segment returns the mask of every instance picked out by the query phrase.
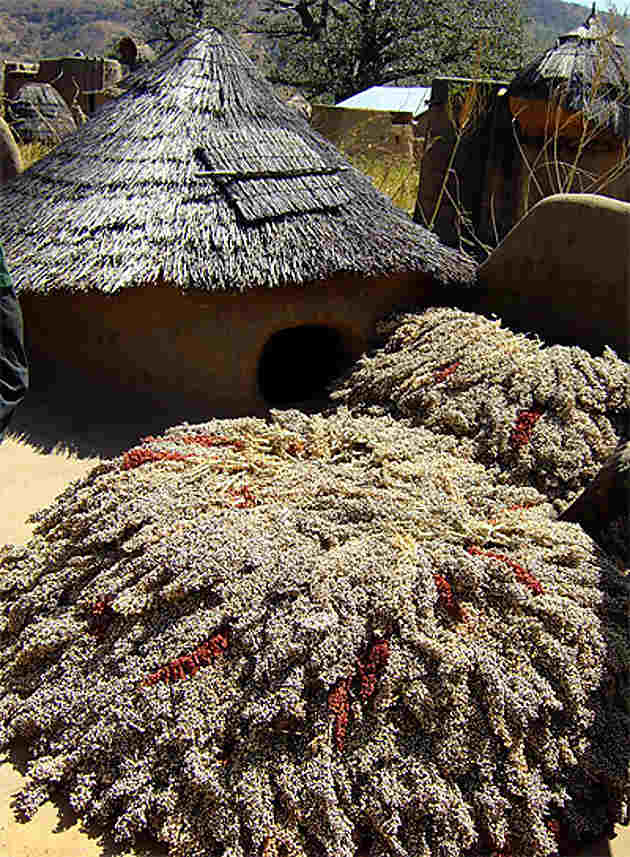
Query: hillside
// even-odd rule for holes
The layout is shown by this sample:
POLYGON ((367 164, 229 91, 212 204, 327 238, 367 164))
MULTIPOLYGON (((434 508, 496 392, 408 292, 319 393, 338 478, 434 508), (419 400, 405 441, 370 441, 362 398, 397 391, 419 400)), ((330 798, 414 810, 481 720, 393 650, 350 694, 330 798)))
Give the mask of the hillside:
MULTIPOLYGON (((105 48, 115 38, 135 30, 133 0, 45 0, 0 0, 0 59, 15 59, 32 60, 44 56, 72 55, 76 50, 92 56, 102 54, 105 48)), ((532 22, 533 31, 538 44, 543 48, 548 46, 558 34, 574 28, 584 21, 588 13, 586 6, 554 0, 526 0, 526 11, 532 22)), ((630 45, 630 34, 627 30, 621 37, 630 45)))

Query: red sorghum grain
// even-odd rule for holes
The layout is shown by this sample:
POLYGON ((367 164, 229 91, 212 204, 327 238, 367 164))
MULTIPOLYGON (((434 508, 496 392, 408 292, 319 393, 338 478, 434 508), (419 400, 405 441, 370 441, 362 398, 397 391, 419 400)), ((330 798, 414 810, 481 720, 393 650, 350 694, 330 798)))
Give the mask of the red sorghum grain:
POLYGON ((529 443, 535 425, 542 415, 542 411, 536 408, 529 410, 520 410, 517 414, 515 422, 510 434, 510 445, 516 450, 521 448, 529 443))
POLYGON ((447 611, 452 618, 459 621, 465 621, 466 616, 464 610, 457 602, 453 594, 452 589, 448 581, 441 575, 434 573, 433 576, 438 592, 440 606, 447 611))
POLYGON ((365 658, 357 660, 357 669, 359 674, 360 686, 360 696, 363 701, 367 701, 371 696, 375 690, 377 678, 385 667, 389 657, 389 641, 386 639, 376 639, 369 648, 365 658))
POLYGON ((99 638, 103 637, 116 614, 111 605, 115 596, 109 593, 103 596, 99 596, 95 602, 91 605, 88 620, 89 623, 88 632, 99 638))
POLYGON ((335 740, 337 748, 340 752, 343 750, 349 715, 350 706, 349 695, 349 690, 352 678, 339 679, 334 687, 328 694, 327 704, 329 711, 335 714, 334 731, 335 740))
POLYGON ((155 462, 164 460, 181 461, 189 459, 193 455, 186 455, 176 452, 172 452, 152 450, 145 447, 137 447, 125 452, 123 458, 122 469, 127 470, 133 469, 142 465, 148 462, 155 462))
POLYGON ((482 556, 499 560, 508 566, 513 570, 518 581, 524 584, 536 595, 543 594, 543 588, 539 581, 528 571, 518 563, 506 556, 492 551, 485 551, 475 545, 471 545, 465 548, 469 554, 482 556))
POLYGON ((460 364, 460 362, 458 361, 439 370, 435 370, 433 374, 433 380, 434 384, 440 383, 445 380, 456 371, 460 364))
POLYGON ((141 686, 152 686, 160 681, 169 682, 186 679, 189 675, 193 677, 200 667, 211 664, 214 660, 226 651, 228 647, 228 632, 226 628, 217 632, 188 655, 184 655, 168 663, 149 675, 141 682, 141 686))

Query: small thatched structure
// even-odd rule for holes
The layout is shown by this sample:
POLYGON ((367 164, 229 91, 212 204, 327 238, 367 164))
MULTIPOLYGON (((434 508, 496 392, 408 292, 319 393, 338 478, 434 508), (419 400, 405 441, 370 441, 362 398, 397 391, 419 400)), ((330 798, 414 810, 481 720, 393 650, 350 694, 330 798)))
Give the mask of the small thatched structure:
POLYGON ((554 134, 556 127, 561 138, 580 137, 585 119, 601 129, 605 129, 617 140, 630 140, 630 77, 627 55, 623 44, 596 14, 594 4, 592 11, 582 26, 559 37, 555 46, 536 59, 515 77, 508 90, 512 112, 526 135, 554 134))
POLYGON ((72 112, 62 97, 52 85, 47 83, 30 83, 22 86, 15 98, 7 101, 6 109, 8 122, 17 139, 24 143, 40 142, 45 145, 53 146, 77 129, 77 125, 72 112))
POLYGON ((15 139, 10 128, 4 119, 0 118, 0 184, 2 184, 18 175, 23 169, 23 165, 21 155, 15 139))
POLYGON ((464 443, 382 417, 354 419, 344 409, 327 419, 287 411, 267 421, 248 419, 179 426, 98 467, 37 517, 38 529, 26 548, 8 548, 0 562, 0 746, 24 740, 29 780, 15 805, 28 818, 52 793, 62 793, 82 819, 109 826, 118 842, 128 843, 147 832, 168 845, 170 857, 456 857, 502 853, 549 857, 609 834, 616 822, 627 823, 630 788, 628 580, 575 524, 556 522, 546 499, 531 488, 515 487, 470 460, 464 443))
POLYGON ((185 393, 224 413, 250 413, 268 401, 304 398, 299 374, 305 364, 329 379, 348 358, 363 351, 373 321, 395 305, 436 295, 445 285, 468 283, 473 279, 474 264, 413 223, 297 114, 278 100, 234 41, 214 29, 193 37, 123 83, 126 93, 106 106, 70 138, 0 194, 0 206, 12 214, 0 226, 0 234, 23 305, 31 349, 60 364, 65 361, 140 389, 161 393, 185 393))
POLYGON ((630 366, 608 348, 596 359, 580 348, 559 345, 548 347, 535 338, 510 331, 498 321, 479 315, 446 308, 394 316, 379 325, 379 348, 364 357, 347 377, 340 382, 333 398, 348 405, 356 413, 388 413, 441 434, 469 440, 472 457, 488 466, 498 466, 515 483, 536 486, 562 509, 594 478, 619 441, 630 439, 630 366))

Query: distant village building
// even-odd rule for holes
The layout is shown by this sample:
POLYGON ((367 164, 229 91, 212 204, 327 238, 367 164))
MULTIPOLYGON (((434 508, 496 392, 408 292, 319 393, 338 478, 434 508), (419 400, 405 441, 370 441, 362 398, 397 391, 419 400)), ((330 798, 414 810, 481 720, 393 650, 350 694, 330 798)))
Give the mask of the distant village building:
POLYGON ((28 143, 39 142, 49 146, 55 145, 78 127, 71 110, 62 97, 51 84, 39 83, 27 83, 20 88, 15 98, 6 103, 6 117, 13 133, 20 143, 28 143))
POLYGON ((108 89, 116 84, 123 76, 121 64, 116 60, 104 58, 88 58, 75 56, 41 60, 37 62, 7 61, 2 64, 2 100, 6 103, 16 100, 22 87, 27 84, 51 84, 71 109, 76 105, 87 115, 91 114, 108 99, 108 89))
POLYGON ((628 152, 630 137, 630 86, 626 56, 621 42, 601 24, 593 9, 582 27, 561 36, 554 47, 531 63, 510 82, 491 82, 455 79, 436 79, 433 83, 430 108, 417 130, 430 141, 421 160, 419 191, 414 220, 424 224, 435 215, 434 226, 441 239, 456 247, 463 238, 494 246, 541 199, 557 192, 598 193, 621 200, 630 201, 630 178, 628 152), (457 143, 458 109, 471 103, 474 116, 457 143))
POLYGON ((350 155, 365 154, 370 146, 378 152, 414 157, 414 144, 418 136, 414 131, 414 123, 428 110, 431 91, 429 87, 373 86, 333 106, 317 104, 313 106, 312 122, 314 127, 339 148, 350 155))
POLYGON ((560 181, 568 181, 577 157, 579 161, 570 190, 574 192, 596 192, 623 200, 630 200, 630 178, 623 168, 615 178, 615 168, 627 162, 630 137, 630 80, 627 54, 624 45, 597 15, 594 4, 591 13, 582 26, 561 36, 553 47, 518 74, 510 84, 508 91, 510 111, 518 129, 526 165, 522 178, 520 214, 541 198, 558 190, 558 178, 550 177, 549 164, 552 159, 559 163, 560 181))
POLYGON ((94 379, 117 382, 128 389, 198 404, 205 414, 234 415, 261 412, 271 405, 310 398, 367 348, 375 320, 399 306, 443 301, 449 284, 457 290, 473 281, 475 265, 467 256, 447 248, 399 210, 302 118, 279 100, 235 42, 215 29, 198 34, 121 83, 123 95, 103 107, 82 129, 0 191, 0 208, 12 214, 0 222, 0 236, 21 300, 35 383, 39 365, 81 369, 94 379))

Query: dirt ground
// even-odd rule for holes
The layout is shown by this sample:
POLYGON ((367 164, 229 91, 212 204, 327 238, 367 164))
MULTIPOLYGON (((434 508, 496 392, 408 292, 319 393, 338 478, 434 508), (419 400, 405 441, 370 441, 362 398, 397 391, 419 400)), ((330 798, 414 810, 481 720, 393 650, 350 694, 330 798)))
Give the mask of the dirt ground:
MULTIPOLYGON (((148 419, 139 418, 137 408, 139 403, 102 395, 102 391, 76 389, 70 398, 52 394, 50 387, 45 393, 33 393, 18 412, 12 426, 13 432, 0 445, 0 545, 10 543, 21 544, 29 539, 34 526, 26 521, 31 513, 46 506, 71 482, 84 476, 101 459, 116 455, 136 442, 141 437, 182 421, 180 414, 165 411, 157 402, 148 419)), ((10 757, 0 757, 0 857, 159 857, 166 853, 154 845, 143 843, 131 852, 117 849, 109 838, 101 832, 82 829, 69 807, 62 802, 45 804, 30 822, 24 824, 16 822, 10 803, 24 780, 18 771, 20 756, 19 752, 10 757)), ((611 843, 603 841, 581 852, 581 857, 630 857, 630 828, 623 828, 611 843)))

